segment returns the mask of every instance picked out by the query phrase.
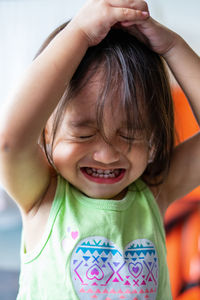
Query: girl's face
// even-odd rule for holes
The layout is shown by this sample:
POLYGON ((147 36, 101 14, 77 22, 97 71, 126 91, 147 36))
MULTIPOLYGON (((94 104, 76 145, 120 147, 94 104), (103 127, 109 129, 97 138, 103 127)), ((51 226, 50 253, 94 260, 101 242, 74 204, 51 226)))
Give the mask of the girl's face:
POLYGON ((115 104, 106 103, 104 109, 104 117, 103 122, 105 134, 109 143, 106 142, 96 124, 96 105, 100 83, 100 77, 97 73, 89 84, 81 90, 81 91, 69 104, 66 111, 61 125, 56 135, 53 147, 52 155, 55 166, 58 172, 68 181, 83 193, 92 198, 113 199, 122 199, 126 192, 127 186, 142 175, 147 165, 149 150, 147 139, 145 137, 145 133, 140 130, 135 132, 131 146, 130 148, 125 116, 120 105, 120 99, 116 98, 112 100, 115 104))

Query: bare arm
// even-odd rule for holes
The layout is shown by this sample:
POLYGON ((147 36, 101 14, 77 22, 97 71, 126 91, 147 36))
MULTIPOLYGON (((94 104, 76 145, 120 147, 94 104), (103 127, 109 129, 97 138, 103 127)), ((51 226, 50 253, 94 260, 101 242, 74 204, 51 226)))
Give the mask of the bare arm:
POLYGON ((40 198, 47 188, 50 178, 50 172, 49 167, 41 150, 37 142, 42 130, 50 115, 53 111, 62 95, 69 81, 88 47, 88 43, 85 37, 81 31, 75 30, 69 26, 62 31, 49 46, 32 64, 27 71, 21 84, 13 96, 3 113, 3 119, 1 127, 0 146, 1 150, 0 155, 0 167, 1 181, 10 194, 20 205, 26 211, 30 210, 36 201, 40 198))
POLYGON ((189 46, 181 37, 177 35, 176 40, 174 44, 170 50, 163 56, 173 73, 178 82, 182 88, 189 102, 198 123, 200 126, 200 90, 199 86, 200 78, 200 58, 189 46))
MULTIPOLYGON (((176 147, 174 153, 168 178, 166 182, 166 188, 168 192, 169 198, 172 201, 183 196, 188 193, 200 184, 200 130, 198 133, 176 147)), ((176 41, 172 48, 164 55, 166 61, 185 94, 191 107, 198 124, 200 125, 200 59, 181 37, 177 36, 176 41)))
MULTIPOLYGON (((192 109, 198 123, 200 125, 200 59, 181 37, 179 35, 158 23, 150 17, 146 22, 138 26, 138 28, 147 38, 153 50, 162 55, 184 92, 192 109)), ((165 182, 160 189, 160 205, 162 209, 167 207, 171 202, 185 195, 200 184, 200 132, 175 148, 172 159, 168 176, 165 182)))

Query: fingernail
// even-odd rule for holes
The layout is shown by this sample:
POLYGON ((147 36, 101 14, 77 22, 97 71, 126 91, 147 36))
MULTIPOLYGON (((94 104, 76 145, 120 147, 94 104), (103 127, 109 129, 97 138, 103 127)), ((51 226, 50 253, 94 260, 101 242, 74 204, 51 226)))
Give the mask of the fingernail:
POLYGON ((144 16, 148 16, 150 14, 146 11, 142 11, 142 15, 144 16))

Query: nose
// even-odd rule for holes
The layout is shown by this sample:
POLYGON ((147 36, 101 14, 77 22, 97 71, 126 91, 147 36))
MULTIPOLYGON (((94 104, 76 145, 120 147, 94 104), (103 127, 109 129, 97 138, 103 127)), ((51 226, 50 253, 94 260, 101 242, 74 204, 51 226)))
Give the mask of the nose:
POLYGON ((98 162, 105 164, 109 164, 114 163, 118 161, 120 157, 120 153, 112 145, 107 143, 104 141, 102 141, 102 142, 98 144, 98 148, 94 151, 93 155, 93 159, 98 162))

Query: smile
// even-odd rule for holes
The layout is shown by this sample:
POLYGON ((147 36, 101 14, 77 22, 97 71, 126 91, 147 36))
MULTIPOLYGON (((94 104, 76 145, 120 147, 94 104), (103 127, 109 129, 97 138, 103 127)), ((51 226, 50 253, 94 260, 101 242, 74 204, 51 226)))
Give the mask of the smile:
POLYGON ((85 177, 90 180, 99 183, 114 183, 119 181, 123 178, 125 173, 125 169, 109 169, 103 170, 105 169, 99 169, 87 167, 82 167, 81 170, 85 177))

